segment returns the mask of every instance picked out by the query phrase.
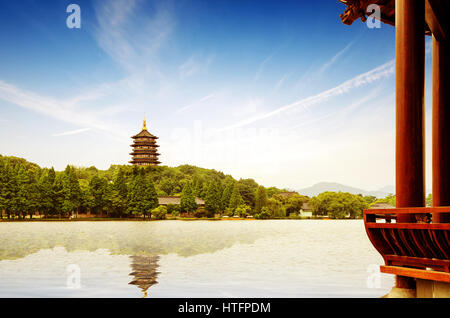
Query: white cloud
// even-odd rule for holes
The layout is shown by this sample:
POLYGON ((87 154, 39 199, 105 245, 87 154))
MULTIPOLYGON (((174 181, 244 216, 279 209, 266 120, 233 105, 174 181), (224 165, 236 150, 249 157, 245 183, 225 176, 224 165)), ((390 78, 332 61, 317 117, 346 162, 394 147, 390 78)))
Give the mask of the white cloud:
POLYGON ((272 111, 255 116, 224 128, 223 130, 227 130, 252 124, 258 121, 269 118, 292 109, 298 108, 300 107, 307 108, 311 106, 325 101, 333 97, 343 95, 351 90, 389 76, 394 73, 394 60, 392 60, 372 70, 357 76, 335 87, 317 94, 278 108, 272 111))
POLYGON ((175 112, 179 113, 183 112, 207 101, 212 99, 216 97, 216 94, 213 93, 203 97, 196 101, 180 108, 175 112))
POLYGON ((113 126, 103 121, 95 112, 89 111, 79 111, 73 108, 71 103, 67 105, 64 100, 59 100, 55 98, 40 95, 33 92, 22 89, 0 80, 0 99, 10 102, 16 105, 48 116, 65 122, 80 126, 83 126, 107 132, 116 137, 121 137, 120 130, 113 126))
POLYGON ((356 41, 352 41, 345 47, 334 55, 330 60, 323 64, 323 66, 319 69, 318 74, 320 74, 322 73, 335 63, 354 43, 356 41))
POLYGON ((89 128, 84 128, 80 129, 74 130, 64 132, 62 133, 54 134, 51 136, 55 137, 71 135, 82 133, 87 131, 92 130, 89 128))

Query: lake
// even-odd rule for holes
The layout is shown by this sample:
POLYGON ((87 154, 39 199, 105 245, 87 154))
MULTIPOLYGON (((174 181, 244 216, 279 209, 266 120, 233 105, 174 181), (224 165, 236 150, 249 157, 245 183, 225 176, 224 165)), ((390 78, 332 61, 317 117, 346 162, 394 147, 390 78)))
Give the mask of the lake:
POLYGON ((380 297, 388 293, 394 285, 394 277, 376 272, 383 260, 366 237, 363 220, 280 220, 174 221, 167 220, 147 222, 128 221, 32 222, 0 222, 0 297, 250 297, 380 297))

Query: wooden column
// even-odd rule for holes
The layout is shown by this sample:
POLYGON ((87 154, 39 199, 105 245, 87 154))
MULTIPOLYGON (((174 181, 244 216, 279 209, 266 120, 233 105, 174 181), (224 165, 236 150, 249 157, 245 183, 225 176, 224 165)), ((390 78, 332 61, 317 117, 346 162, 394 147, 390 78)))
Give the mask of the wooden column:
MULTIPOLYGON (((448 41, 438 41, 433 35, 433 110, 432 117, 433 143, 432 147, 433 163, 433 206, 450 206, 450 60, 450 49, 448 41)), ((433 223, 450 223, 450 216, 446 214, 433 213, 433 223)))
MULTIPOLYGON (((396 28, 396 204, 397 208, 406 207, 418 207, 425 206, 425 160, 424 105, 425 45, 424 25, 425 21, 425 1, 396 0, 396 10, 395 14, 396 28)), ((396 286, 400 288, 415 288, 415 281, 410 277, 396 276, 396 286)), ((404 215, 398 217, 397 222, 408 222, 413 221, 413 216, 404 215)))
MULTIPOLYGON (((425 15, 425 6, 424 1, 396 0, 396 11, 395 15, 396 21, 396 204, 398 208, 405 207, 418 207, 425 206, 425 190, 424 117, 424 80, 425 58, 425 37, 424 33, 425 15)), ((398 219, 399 222, 408 222, 411 217, 406 215, 398 219)))

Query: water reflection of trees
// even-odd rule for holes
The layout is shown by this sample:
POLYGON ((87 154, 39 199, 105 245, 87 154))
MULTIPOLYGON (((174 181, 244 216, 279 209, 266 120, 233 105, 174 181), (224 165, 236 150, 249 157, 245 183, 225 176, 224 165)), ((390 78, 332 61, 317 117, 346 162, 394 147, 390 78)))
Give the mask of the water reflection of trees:
POLYGON ((197 221, 193 222, 164 221, 160 222, 52 222, 20 223, 10 223, 0 224, 0 260, 21 258, 43 249, 51 249, 57 246, 62 246, 68 251, 82 250, 93 251, 100 249, 108 249, 112 254, 131 255, 162 255, 174 253, 184 257, 205 253, 212 253, 219 250, 230 247, 237 243, 246 244, 251 244, 257 239, 274 233, 273 225, 269 230, 259 222, 235 221, 219 222, 197 221))
POLYGON ((159 256, 156 255, 152 256, 136 255, 130 256, 132 261, 131 266, 133 271, 128 275, 134 276, 134 279, 128 284, 136 285, 141 289, 145 297, 147 297, 147 293, 149 288, 154 285, 158 283, 157 279, 159 272, 157 271, 158 267, 159 256))

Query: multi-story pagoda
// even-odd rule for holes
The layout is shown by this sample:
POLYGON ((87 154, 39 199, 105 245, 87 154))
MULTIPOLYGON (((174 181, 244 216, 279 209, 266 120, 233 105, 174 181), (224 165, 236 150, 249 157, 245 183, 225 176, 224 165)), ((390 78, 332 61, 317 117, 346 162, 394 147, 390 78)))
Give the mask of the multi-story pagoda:
POLYGON ((153 167, 161 163, 158 160, 158 156, 160 155, 157 151, 158 146, 156 142, 158 138, 150 133, 147 129, 146 124, 146 120, 144 119, 142 131, 138 134, 131 137, 134 141, 132 145, 133 149, 132 153, 129 154, 132 155, 132 159, 129 163, 134 164, 132 165, 147 166, 152 165, 153 167))

